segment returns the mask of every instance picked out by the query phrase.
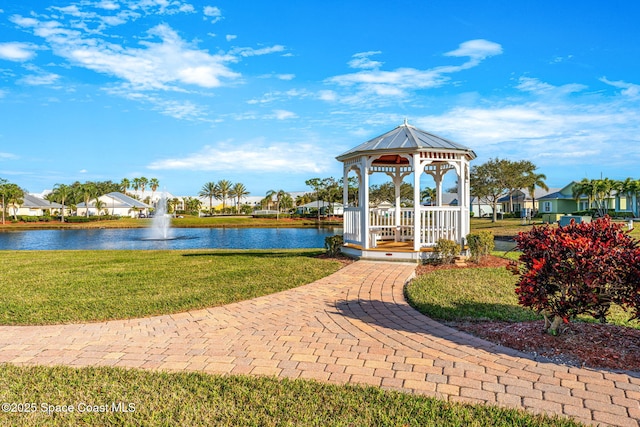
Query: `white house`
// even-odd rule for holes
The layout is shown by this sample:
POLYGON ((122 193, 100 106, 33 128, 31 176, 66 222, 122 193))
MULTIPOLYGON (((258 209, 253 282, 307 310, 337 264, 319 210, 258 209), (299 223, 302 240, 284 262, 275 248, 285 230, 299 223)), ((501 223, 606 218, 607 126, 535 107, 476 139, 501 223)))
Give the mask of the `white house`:
POLYGON ((77 213, 80 217, 86 215, 88 209, 90 215, 96 215, 105 214, 119 216, 128 216, 134 218, 143 215, 148 217, 150 206, 135 199, 127 195, 117 192, 112 192, 89 201, 88 208, 84 202, 77 204, 77 213), (99 212, 96 208, 96 200, 100 200, 103 204, 99 212))
POLYGON ((47 212, 50 214, 56 214, 62 209, 62 205, 54 202, 52 202, 31 194, 25 193, 23 196, 23 203, 18 206, 13 206, 8 203, 8 210, 11 215, 24 216, 43 216, 47 212))

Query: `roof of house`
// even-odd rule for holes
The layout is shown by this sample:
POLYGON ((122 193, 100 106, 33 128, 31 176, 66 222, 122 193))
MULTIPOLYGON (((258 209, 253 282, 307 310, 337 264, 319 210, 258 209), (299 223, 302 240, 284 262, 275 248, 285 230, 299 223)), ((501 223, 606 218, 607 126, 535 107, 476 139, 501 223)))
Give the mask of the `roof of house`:
POLYGON ((296 207, 299 208, 317 209, 319 205, 319 207, 322 208, 330 206, 337 207, 343 207, 342 203, 331 203, 324 201, 315 201, 302 205, 296 207))
MULTIPOLYGON (((545 190, 541 188, 536 187, 534 194, 536 201, 552 193, 558 192, 562 189, 556 188, 550 188, 549 190, 545 190)), ((531 201, 532 199, 528 189, 519 189, 512 192, 513 196, 513 200, 522 200, 522 196, 524 195, 524 200, 531 201)), ((509 194, 508 194, 498 199, 498 202, 501 203, 509 202, 510 198, 509 194)))
POLYGON ((23 196, 23 200, 22 207, 31 208, 37 208, 46 209, 55 208, 59 209, 62 208, 62 205, 54 202, 51 202, 47 200, 31 194, 25 193, 23 196))
POLYGON ((337 160, 342 161, 359 153, 370 152, 396 152, 400 151, 405 152, 423 149, 433 149, 459 151, 465 151, 472 160, 477 155, 469 148, 444 138, 409 125, 405 120, 405 123, 386 133, 359 145, 338 156, 337 160))
MULTIPOLYGON (((131 208, 135 207, 143 209, 151 207, 146 204, 127 195, 117 192, 112 192, 99 197, 97 197, 106 203, 105 207, 110 208, 131 208), (105 200, 102 198, 108 198, 111 200, 105 200)), ((84 202, 77 204, 77 208, 85 208, 85 203, 84 202)), ((96 199, 94 197, 89 203, 89 208, 94 204, 96 199)))

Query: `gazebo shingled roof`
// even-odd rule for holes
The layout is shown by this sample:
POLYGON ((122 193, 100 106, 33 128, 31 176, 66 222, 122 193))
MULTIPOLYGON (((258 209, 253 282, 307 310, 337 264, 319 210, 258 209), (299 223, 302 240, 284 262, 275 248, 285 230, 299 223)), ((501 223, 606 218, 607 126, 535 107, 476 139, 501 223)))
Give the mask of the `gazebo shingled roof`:
POLYGON ((478 156, 471 149, 462 145, 412 126, 405 121, 405 123, 386 133, 361 144, 336 157, 337 160, 341 161, 357 155, 374 152, 379 153, 387 151, 396 153, 400 151, 412 151, 424 149, 449 150, 459 150, 466 151, 470 161, 478 156))

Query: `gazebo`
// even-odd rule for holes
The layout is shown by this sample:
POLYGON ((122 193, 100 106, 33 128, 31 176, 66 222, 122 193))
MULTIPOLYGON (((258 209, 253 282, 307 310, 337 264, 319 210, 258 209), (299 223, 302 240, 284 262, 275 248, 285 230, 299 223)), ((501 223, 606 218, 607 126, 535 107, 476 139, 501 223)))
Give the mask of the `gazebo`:
POLYGON ((437 241, 442 238, 456 241, 465 250, 465 240, 470 228, 469 206, 470 202, 469 163, 477 155, 469 148, 409 125, 405 119, 405 123, 382 135, 372 139, 340 155, 336 159, 343 163, 344 183, 348 182, 348 173, 354 170, 359 179, 358 203, 348 204, 348 186, 344 185, 344 240, 343 253, 356 258, 417 261, 431 257, 437 241), (383 173, 390 176, 395 187, 395 199, 390 208, 371 206, 369 197, 370 177, 372 173, 383 173), (444 206, 442 202, 443 178, 451 170, 457 175, 457 206, 444 206), (433 177, 436 189, 436 199, 428 206, 422 206, 420 180, 423 172, 433 177), (413 174, 413 207, 401 207, 400 190, 403 180, 413 174))

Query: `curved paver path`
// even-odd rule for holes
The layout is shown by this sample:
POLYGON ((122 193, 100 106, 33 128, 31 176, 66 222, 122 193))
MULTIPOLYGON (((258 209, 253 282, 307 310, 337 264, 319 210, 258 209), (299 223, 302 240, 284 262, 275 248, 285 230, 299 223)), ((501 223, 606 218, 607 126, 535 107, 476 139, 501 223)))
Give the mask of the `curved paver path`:
POLYGON ((330 276, 305 286, 276 294, 221 307, 150 318, 77 325, 0 327, 0 363, 85 366, 103 365, 162 370, 194 370, 220 374, 232 373, 266 375, 293 378, 307 378, 340 383, 353 382, 430 395, 453 401, 480 402, 568 416, 592 424, 639 427, 640 414, 640 377, 591 369, 582 369, 534 361, 521 353, 494 345, 447 327, 420 314, 408 305, 403 296, 403 286, 414 274, 415 264, 386 263, 358 261, 330 276))

